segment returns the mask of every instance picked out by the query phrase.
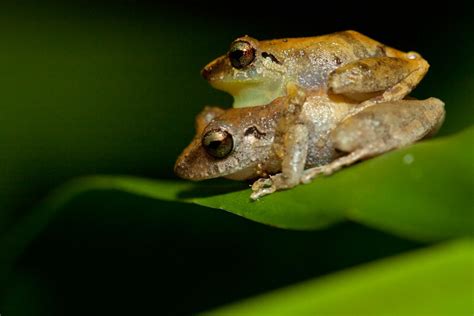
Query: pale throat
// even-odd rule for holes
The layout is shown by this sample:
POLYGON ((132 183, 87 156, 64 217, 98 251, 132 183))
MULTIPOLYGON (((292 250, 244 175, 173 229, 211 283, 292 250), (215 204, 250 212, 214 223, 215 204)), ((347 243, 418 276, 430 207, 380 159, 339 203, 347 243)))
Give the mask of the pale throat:
POLYGON ((234 95, 234 99, 233 108, 239 108, 256 106, 265 105, 270 103, 277 98, 282 96, 286 93, 283 89, 267 90, 260 90, 257 88, 250 89, 245 89, 234 95))
POLYGON ((240 82, 236 82, 229 84, 217 86, 215 87, 227 92, 233 96, 234 99, 233 108, 239 108, 257 106, 269 104, 270 103, 277 98, 286 95, 286 90, 282 81, 266 81, 262 82, 254 82, 250 83, 240 82))

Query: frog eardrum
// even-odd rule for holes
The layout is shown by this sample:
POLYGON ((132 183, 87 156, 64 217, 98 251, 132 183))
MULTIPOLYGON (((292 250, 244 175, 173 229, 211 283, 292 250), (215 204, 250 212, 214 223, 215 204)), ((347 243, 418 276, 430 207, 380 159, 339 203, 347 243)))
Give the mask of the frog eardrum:
POLYGON ((233 139, 231 134, 226 131, 218 129, 219 130, 211 130, 206 133, 202 138, 202 145, 208 154, 215 158, 221 159, 224 158, 230 154, 233 148, 233 139))
POLYGON ((238 40, 233 42, 229 50, 228 55, 230 61, 233 67, 237 69, 241 69, 249 65, 254 61, 255 57, 255 49, 248 41, 238 40))

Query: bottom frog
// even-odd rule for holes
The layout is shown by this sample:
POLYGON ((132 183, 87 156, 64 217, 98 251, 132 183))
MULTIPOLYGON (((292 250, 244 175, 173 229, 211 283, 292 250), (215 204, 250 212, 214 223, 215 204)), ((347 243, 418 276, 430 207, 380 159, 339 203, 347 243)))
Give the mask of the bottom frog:
POLYGON ((175 173, 182 178, 196 181, 213 178, 222 177, 238 180, 253 180, 251 199, 256 199, 279 190, 291 188, 302 183, 307 183, 321 174, 329 175, 345 166, 408 145, 433 134, 438 130, 444 119, 444 103, 435 97, 424 100, 403 100, 376 104, 363 108, 360 104, 340 97, 319 93, 306 94, 296 89, 290 96, 278 98, 268 105, 243 108, 233 108, 225 110, 217 107, 207 107, 196 117, 196 136, 179 157, 175 165, 175 173))

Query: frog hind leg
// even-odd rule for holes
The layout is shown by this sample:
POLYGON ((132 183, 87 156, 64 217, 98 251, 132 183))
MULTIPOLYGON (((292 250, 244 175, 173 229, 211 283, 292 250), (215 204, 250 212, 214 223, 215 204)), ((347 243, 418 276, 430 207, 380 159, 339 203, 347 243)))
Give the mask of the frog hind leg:
POLYGON ((336 69, 329 75, 328 82, 328 88, 330 93, 341 95, 354 99, 358 101, 363 101, 357 108, 362 109, 374 104, 400 100, 409 94, 422 79, 428 70, 429 64, 418 54, 414 52, 404 53, 391 49, 387 48, 386 56, 366 58, 349 63, 336 69))
POLYGON ((301 179, 301 183, 307 183, 320 174, 330 175, 341 168, 352 164, 360 160, 376 156, 395 149, 400 148, 432 135, 438 130, 444 119, 444 103, 435 97, 424 100, 405 100, 390 102, 367 108, 341 122, 330 135, 335 149, 348 154, 337 159, 326 165, 305 170, 301 179))

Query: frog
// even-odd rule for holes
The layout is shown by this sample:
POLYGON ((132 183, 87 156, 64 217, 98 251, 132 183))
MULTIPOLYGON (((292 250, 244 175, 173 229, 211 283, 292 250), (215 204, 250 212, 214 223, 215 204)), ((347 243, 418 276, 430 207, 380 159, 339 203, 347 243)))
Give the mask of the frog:
POLYGON ((353 164, 411 144, 422 139, 432 136, 440 127, 444 120, 444 103, 435 97, 422 100, 408 98, 377 103, 370 106, 361 107, 359 102, 342 97, 336 98, 329 96, 324 89, 310 91, 290 84, 284 96, 278 97, 266 105, 225 109, 218 107, 206 107, 196 118, 196 133, 194 138, 177 159, 174 170, 179 177, 195 181, 221 177, 236 180, 244 180, 253 181, 250 199, 255 200, 277 191, 289 189, 301 184, 305 184, 322 175, 330 175, 342 168, 353 164))
POLYGON ((401 100, 411 92, 428 72, 429 64, 421 55, 413 51, 405 52, 392 48, 353 30, 348 30, 325 35, 312 37, 275 39, 260 41, 247 35, 235 39, 231 44, 228 52, 209 63, 202 69, 201 74, 214 88, 227 92, 234 97, 233 106, 237 108, 270 104, 274 99, 285 96, 288 85, 296 85, 309 92, 323 90, 330 96, 337 97, 341 96, 361 102, 361 108, 378 103, 401 100))

